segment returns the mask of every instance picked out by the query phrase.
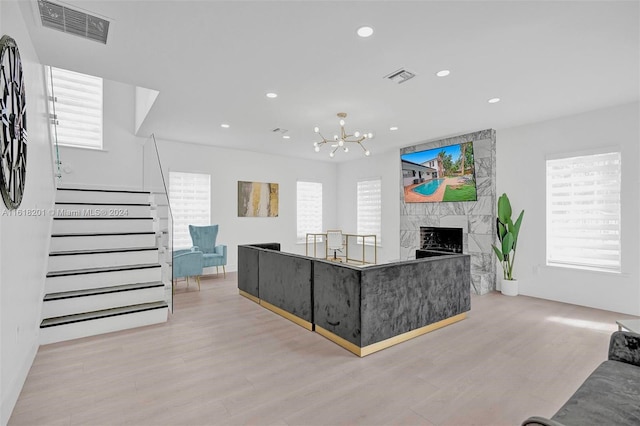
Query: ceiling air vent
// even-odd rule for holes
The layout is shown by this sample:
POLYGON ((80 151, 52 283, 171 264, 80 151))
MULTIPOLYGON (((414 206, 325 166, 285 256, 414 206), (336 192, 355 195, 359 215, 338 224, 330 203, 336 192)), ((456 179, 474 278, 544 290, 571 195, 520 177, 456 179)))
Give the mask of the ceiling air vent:
POLYGON ((109 26, 109 21, 95 16, 44 0, 39 0, 38 5, 43 26, 79 36, 92 40, 106 44, 109 26))
POLYGON ((389 74, 384 77, 389 80, 398 84, 403 83, 415 77, 417 74, 402 68, 389 74))

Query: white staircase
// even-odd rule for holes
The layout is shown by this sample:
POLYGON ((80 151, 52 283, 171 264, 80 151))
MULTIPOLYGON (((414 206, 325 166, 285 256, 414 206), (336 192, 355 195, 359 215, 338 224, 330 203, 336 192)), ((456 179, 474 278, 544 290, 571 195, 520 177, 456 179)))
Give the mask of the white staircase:
POLYGON ((48 269, 45 286, 40 337, 40 343, 45 344, 159 323, 167 321, 171 296, 170 283, 160 261, 166 257, 166 251, 161 245, 164 239, 157 207, 154 203, 154 197, 148 192, 70 188, 58 188, 57 192, 48 269))

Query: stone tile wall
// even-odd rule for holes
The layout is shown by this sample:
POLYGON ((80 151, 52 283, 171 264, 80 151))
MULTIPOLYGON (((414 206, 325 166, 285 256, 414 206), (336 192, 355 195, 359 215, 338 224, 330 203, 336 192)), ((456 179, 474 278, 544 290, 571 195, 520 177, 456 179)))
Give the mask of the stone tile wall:
POLYGON ((483 294, 496 289, 496 260, 491 245, 495 242, 496 228, 496 197, 495 172, 496 158, 495 130, 490 129, 435 141, 426 142, 413 146, 402 148, 399 153, 403 154, 473 141, 476 181, 478 199, 474 202, 410 203, 405 203, 401 169, 399 179, 401 204, 400 221, 400 250, 401 259, 411 259, 415 257, 415 250, 420 246, 420 226, 459 227, 463 229, 463 253, 471 255, 471 291, 477 294, 483 294))

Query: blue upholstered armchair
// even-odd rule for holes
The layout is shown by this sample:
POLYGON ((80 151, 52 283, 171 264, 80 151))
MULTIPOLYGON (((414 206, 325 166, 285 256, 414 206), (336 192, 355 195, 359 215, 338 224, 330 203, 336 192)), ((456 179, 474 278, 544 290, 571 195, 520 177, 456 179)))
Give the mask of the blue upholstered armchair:
POLYGON ((179 278, 186 278, 188 287, 189 284, 189 277, 195 277, 200 291, 200 279, 199 279, 203 272, 203 253, 200 251, 189 249, 184 250, 178 250, 173 252, 173 263, 172 267, 173 271, 173 279, 176 280, 179 278))
POLYGON ((201 251, 203 254, 203 267, 210 267, 215 266, 218 274, 218 267, 222 265, 224 277, 226 274, 225 266, 227 262, 227 245, 216 245, 216 240, 218 232, 218 225, 202 226, 197 226, 189 225, 189 229, 193 245, 195 249, 201 251))

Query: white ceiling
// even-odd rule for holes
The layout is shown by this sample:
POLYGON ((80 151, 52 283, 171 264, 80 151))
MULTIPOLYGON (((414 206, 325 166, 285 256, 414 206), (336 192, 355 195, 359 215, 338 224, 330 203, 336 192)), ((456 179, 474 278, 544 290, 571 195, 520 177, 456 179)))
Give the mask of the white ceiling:
POLYGON ((21 4, 39 56, 43 63, 157 90, 161 93, 140 132, 143 137, 153 132, 159 138, 338 162, 362 157, 361 152, 338 153, 331 161, 325 148, 320 154, 313 152, 316 124, 330 136, 338 131, 336 112, 348 112, 346 129, 372 131, 377 136, 367 144, 373 155, 425 140, 489 128, 499 129, 639 100, 640 88, 639 1, 295 1, 67 1, 63 4, 111 19, 107 46, 40 26, 35 0, 21 4), (402 66, 416 73, 418 77, 399 85, 382 78, 402 66), (374 27, 375 34, 365 40, 356 36, 355 29, 364 24, 374 27), (289 141, 270 131, 277 127, 288 129, 289 141), (434 74, 441 69, 451 69, 451 76, 439 79, 434 74), (486 103, 491 97, 501 97, 500 104, 486 103), (270 90, 280 95, 274 100, 265 97, 270 90), (229 123, 230 129, 221 128, 220 123, 229 123))

